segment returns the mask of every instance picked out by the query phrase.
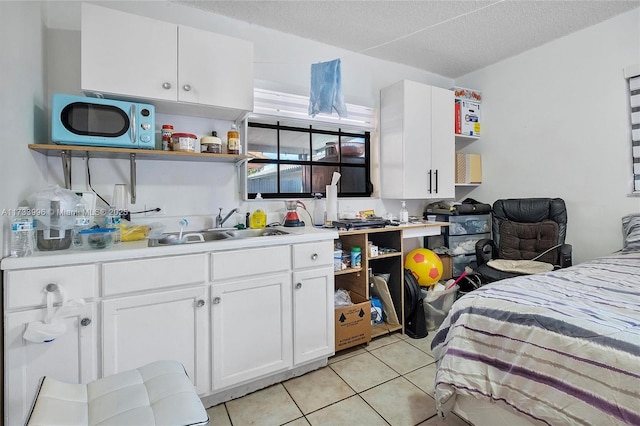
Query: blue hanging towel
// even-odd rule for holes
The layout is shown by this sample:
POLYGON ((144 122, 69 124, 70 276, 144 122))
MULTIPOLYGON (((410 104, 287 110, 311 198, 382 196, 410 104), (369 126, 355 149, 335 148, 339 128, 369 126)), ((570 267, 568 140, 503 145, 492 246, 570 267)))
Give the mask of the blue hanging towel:
POLYGON ((333 114, 334 109, 340 117, 347 117, 347 112, 341 82, 341 59, 335 59, 335 60, 311 65, 311 87, 310 92, 309 115, 313 117, 319 113, 333 114))

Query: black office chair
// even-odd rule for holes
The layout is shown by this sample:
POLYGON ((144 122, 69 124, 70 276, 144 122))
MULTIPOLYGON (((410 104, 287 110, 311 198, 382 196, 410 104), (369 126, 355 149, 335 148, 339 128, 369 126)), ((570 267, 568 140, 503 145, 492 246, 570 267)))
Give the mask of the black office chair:
POLYGON ((496 269, 486 264, 493 259, 522 260, 535 260, 552 264, 554 269, 572 266, 572 246, 565 243, 567 224, 567 212, 564 200, 559 198, 526 198, 524 199, 506 199, 498 200, 493 204, 492 219, 492 233, 493 239, 483 239, 477 242, 475 247, 477 260, 476 272, 480 275, 483 283, 491 282, 525 274, 517 272, 508 272, 496 269))

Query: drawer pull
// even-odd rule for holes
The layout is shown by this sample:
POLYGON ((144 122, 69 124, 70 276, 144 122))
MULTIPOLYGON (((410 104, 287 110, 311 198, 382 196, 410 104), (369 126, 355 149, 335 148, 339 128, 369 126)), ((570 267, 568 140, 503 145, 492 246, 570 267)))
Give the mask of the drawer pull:
POLYGON ((50 283, 46 285, 45 290, 48 292, 54 292, 58 290, 58 285, 54 283, 50 283))
POLYGON ((302 287, 302 283, 297 283, 295 287, 297 289, 301 289, 302 287))
POLYGON ((82 318, 80 322, 81 325, 84 326, 89 326, 87 325, 91 324, 91 319, 89 318, 82 318))
POLYGON ((313 253, 311 256, 311 260, 315 260, 314 261, 318 259, 318 255, 317 253, 313 253))
POLYGON ((163 89, 167 90, 171 89, 172 85, 168 82, 164 82, 162 85, 163 89))
POLYGON ((189 84, 185 84, 183 87, 183 90, 188 92, 189 91, 191 90, 191 86, 189 84))
POLYGON ((213 300, 213 304, 219 304, 221 302, 221 298, 219 297, 215 297, 213 300))
POLYGON ((199 307, 203 307, 205 305, 205 301, 201 299, 199 299, 196 304, 198 308, 199 307))

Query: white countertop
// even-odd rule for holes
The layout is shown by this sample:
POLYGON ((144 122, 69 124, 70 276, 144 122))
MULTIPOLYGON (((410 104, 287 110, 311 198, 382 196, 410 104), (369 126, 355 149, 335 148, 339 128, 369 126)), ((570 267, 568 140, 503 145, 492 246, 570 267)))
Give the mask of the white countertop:
POLYGON ((338 230, 307 227, 292 228, 276 227, 290 233, 285 235, 232 239, 186 244, 152 247, 148 247, 148 239, 131 242, 124 242, 104 250, 94 250, 70 249, 55 251, 36 251, 31 257, 16 258, 8 257, 1 260, 0 269, 5 270, 12 270, 42 267, 61 266, 73 264, 83 264, 110 261, 126 260, 219 251, 270 246, 338 239, 338 230))

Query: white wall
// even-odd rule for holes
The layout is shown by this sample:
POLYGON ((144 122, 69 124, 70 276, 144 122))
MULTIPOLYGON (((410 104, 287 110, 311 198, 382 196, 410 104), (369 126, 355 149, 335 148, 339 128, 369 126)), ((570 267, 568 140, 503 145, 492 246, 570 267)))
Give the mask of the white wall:
POLYGON ((0 83, 0 120, 2 131, 0 142, 0 210, 5 212, 0 218, 3 231, 0 235, 0 256, 8 254, 9 236, 6 224, 11 218, 6 209, 13 209, 34 191, 46 184, 46 163, 42 158, 27 149, 27 144, 37 142, 45 143, 47 139, 45 110, 44 81, 45 70, 44 29, 38 2, 0 2, 0 14, 3 18, 3 23, 0 27, 0 68, 2 72, 2 83, 0 83))
MULTIPOLYGON (((209 30, 252 41, 255 53, 255 83, 257 87, 303 95, 309 94, 310 67, 312 63, 338 58, 342 59, 343 86, 346 102, 378 108, 380 88, 405 78, 443 87, 451 87, 453 80, 405 66, 372 58, 330 46, 171 3, 134 1, 128 2, 93 2, 93 3, 162 20, 209 30)), ((185 215, 213 215, 221 206, 226 211, 239 205, 241 211, 236 217, 237 221, 244 218, 244 212, 256 208, 251 202, 241 202, 234 166, 228 164, 155 161, 140 161, 136 162, 138 167, 137 204, 130 209, 135 210, 159 206, 166 207, 168 215, 173 218, 185 215)), ((57 53, 50 56, 48 80, 48 96, 56 92, 80 94, 80 2, 55 2, 45 3, 48 27, 47 51, 57 53)), ((121 160, 90 159, 92 186, 109 201, 114 183, 128 183, 128 162, 121 160)), ((223 136, 231 123, 164 115, 156 121, 158 127, 166 120, 201 135, 215 129, 223 136)), ((381 202, 375 193, 372 199, 340 199, 340 211, 352 211, 373 208, 381 215, 388 210, 398 214, 399 200, 381 202)), ((73 159, 73 189, 87 189, 87 181, 84 171, 86 164, 82 159, 73 159)), ((373 187, 379 189, 377 134, 373 134, 373 187)), ((59 158, 51 158, 49 162, 51 180, 59 183, 63 181, 59 158)), ((412 201, 407 204, 411 214, 421 215, 425 202, 412 201)), ((277 210, 284 213, 284 202, 263 202, 268 211, 277 210)), ((224 58, 220 58, 220 65, 224 67, 224 58)), ((153 219, 140 217, 140 221, 153 219)), ((160 57, 157 66, 162 66, 160 57)))
POLYGON ((483 69, 456 80, 456 85, 478 89, 483 92, 482 111, 482 138, 467 147, 465 151, 482 153, 483 184, 468 196, 491 204, 498 198, 542 197, 561 197, 566 201, 569 219, 567 241, 574 246, 574 262, 580 262, 621 249, 622 244, 621 217, 628 213, 640 211, 640 198, 630 196, 630 133, 627 89, 622 70, 633 63, 640 63, 640 8, 483 69))

